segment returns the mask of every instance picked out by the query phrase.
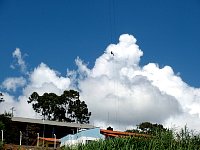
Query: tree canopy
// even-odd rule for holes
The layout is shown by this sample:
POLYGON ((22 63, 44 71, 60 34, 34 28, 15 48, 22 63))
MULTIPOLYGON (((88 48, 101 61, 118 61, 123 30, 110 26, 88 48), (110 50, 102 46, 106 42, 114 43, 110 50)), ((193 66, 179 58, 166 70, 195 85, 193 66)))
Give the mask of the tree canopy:
POLYGON ((79 99, 79 92, 72 90, 66 91, 68 90, 64 91, 62 95, 59 96, 54 93, 44 93, 41 97, 37 92, 33 92, 29 98, 28 103, 32 103, 32 106, 35 111, 43 116, 43 119, 51 120, 56 121, 77 122, 78 123, 89 123, 89 119, 91 115, 91 111, 90 113, 87 107, 87 104, 79 99))
POLYGON ((7 143, 17 143, 18 141, 19 140, 15 137, 18 137, 18 133, 15 131, 17 131, 16 127, 12 124, 11 115, 12 114, 8 113, 5 112, 4 114, 0 114, 0 130, 3 130, 4 134, 5 132, 4 137, 4 142, 7 143))
POLYGON ((0 91, 0 103, 4 101, 3 96, 3 95, 0 91))
POLYGON ((169 131, 165 128, 164 128, 162 124, 159 124, 155 123, 155 124, 148 122, 144 122, 140 123, 138 126, 137 124, 137 129, 127 130, 126 130, 127 132, 142 133, 155 135, 162 132, 166 132, 169 131))
POLYGON ((160 124, 155 123, 155 124, 148 122, 142 122, 144 123, 140 123, 138 126, 139 129, 146 133, 154 134, 155 132, 166 131, 167 129, 162 126, 164 125, 160 124))

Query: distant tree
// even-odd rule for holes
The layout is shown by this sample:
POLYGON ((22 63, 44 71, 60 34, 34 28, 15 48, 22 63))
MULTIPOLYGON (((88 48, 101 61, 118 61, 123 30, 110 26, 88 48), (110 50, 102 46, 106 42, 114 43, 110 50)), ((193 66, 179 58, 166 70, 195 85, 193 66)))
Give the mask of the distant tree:
POLYGON ((4 130, 5 126, 5 125, 1 120, 0 122, 0 130, 4 130))
POLYGON ((4 135, 4 143, 18 143, 18 138, 16 137, 19 137, 17 132, 16 132, 17 130, 15 126, 13 124, 11 120, 11 114, 9 113, 3 113, 5 114, 0 114, 0 120, 1 124, 0 127, 2 131, 3 129, 4 135))
POLYGON ((6 143, 19 144, 19 140, 20 132, 18 131, 22 131, 22 144, 25 145, 30 145, 34 142, 37 137, 37 133, 39 133, 40 129, 37 125, 31 124, 27 124, 26 126, 22 125, 23 126, 17 126, 17 124, 11 120, 11 116, 13 116, 9 113, 3 113, 5 114, 0 114, 0 130, 3 130, 4 134, 4 143, 6 143))
POLYGON ((140 133, 144 133, 149 134, 156 135, 163 132, 168 132, 169 130, 165 128, 164 128, 162 124, 155 124, 148 122, 144 122, 140 123, 138 126, 137 124, 137 129, 130 129, 125 131, 127 132, 140 133))
POLYGON ((44 119, 58 121, 76 122, 79 123, 89 123, 89 119, 91 115, 91 112, 89 112, 86 104, 84 101, 80 101, 79 96, 79 92, 72 90, 68 90, 70 91, 64 91, 62 95, 60 96, 57 95, 53 93, 45 93, 41 96, 37 95, 39 94, 35 92, 33 92, 29 98, 28 103, 32 103, 32 106, 34 110, 38 113, 41 113, 44 119))
POLYGON ((2 92, 1 94, 0 92, 0 103, 4 101, 3 96, 2 92))
POLYGON ((138 126, 138 128, 144 132, 148 132, 152 129, 153 125, 152 123, 148 122, 142 122, 144 123, 140 123, 138 126))
POLYGON ((129 129, 125 131, 128 132, 138 133, 141 132, 137 129, 129 129))
POLYGON ((151 134, 154 134, 158 132, 168 131, 167 130, 167 129, 162 126, 164 125, 158 124, 153 124, 149 122, 144 122, 140 124, 139 123, 138 127, 141 131, 142 129, 142 133, 143 132, 151 134))

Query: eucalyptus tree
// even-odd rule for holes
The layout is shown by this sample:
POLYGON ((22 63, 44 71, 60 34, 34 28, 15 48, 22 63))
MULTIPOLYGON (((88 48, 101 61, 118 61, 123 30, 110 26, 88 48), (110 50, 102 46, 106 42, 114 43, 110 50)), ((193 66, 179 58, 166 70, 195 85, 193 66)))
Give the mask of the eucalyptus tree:
POLYGON ((74 90, 72 90, 66 91, 68 90, 64 91, 62 95, 59 96, 54 93, 44 93, 41 97, 37 92, 33 92, 29 98, 28 103, 32 103, 32 106, 35 111, 35 112, 40 113, 43 117, 43 119, 58 121, 72 122, 83 123, 89 123, 89 121, 91 114, 89 111, 85 102, 80 100, 79 92, 74 90))

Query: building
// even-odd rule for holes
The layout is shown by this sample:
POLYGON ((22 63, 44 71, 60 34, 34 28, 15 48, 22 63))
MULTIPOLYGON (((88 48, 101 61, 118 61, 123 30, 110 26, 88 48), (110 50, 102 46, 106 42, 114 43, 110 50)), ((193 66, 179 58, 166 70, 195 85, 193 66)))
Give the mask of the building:
POLYGON ((14 127, 16 133, 17 133, 16 137, 14 137, 12 138, 18 139, 17 142, 11 144, 19 144, 18 142, 19 140, 19 134, 21 131, 22 135, 22 142, 21 140, 22 145, 33 145, 33 144, 37 138, 37 137, 46 138, 54 138, 54 135, 56 135, 56 138, 59 139, 69 134, 78 133, 76 132, 80 129, 87 129, 96 128, 92 125, 86 124, 82 124, 65 122, 61 122, 53 121, 38 119, 25 118, 17 117, 13 117, 11 118, 12 122, 12 126, 14 127))
POLYGON ((93 128, 95 129, 90 129, 79 132, 75 134, 71 134, 64 137, 60 139, 61 143, 60 147, 61 146, 67 145, 70 146, 80 144, 86 144, 92 141, 96 141, 100 139, 114 138, 118 137, 118 138, 133 137, 146 137, 146 138, 150 137, 150 135, 138 133, 127 132, 117 131, 113 131, 112 128, 111 128, 107 130, 102 129, 98 128, 93 128))
POLYGON ((64 137, 60 139, 61 143, 61 146, 67 145, 69 146, 78 144, 82 143, 80 144, 85 144, 90 142, 92 141, 96 141, 100 139, 104 139, 104 137, 101 133, 100 135, 100 128, 92 128, 94 129, 90 129, 82 131, 81 131, 75 134, 71 134, 64 137))

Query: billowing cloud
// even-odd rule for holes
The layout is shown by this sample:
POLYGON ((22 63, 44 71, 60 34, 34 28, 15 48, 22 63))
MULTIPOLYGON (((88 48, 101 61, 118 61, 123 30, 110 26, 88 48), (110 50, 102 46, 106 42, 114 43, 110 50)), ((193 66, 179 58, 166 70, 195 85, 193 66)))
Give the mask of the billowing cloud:
POLYGON ((18 103, 16 99, 14 98, 16 97, 11 96, 7 93, 6 92, 2 92, 0 90, 0 94, 1 93, 3 94, 3 98, 5 101, 1 103, 0 104, 0 112, 1 114, 5 112, 11 112, 11 108, 16 106, 18 103))
MULTIPOLYGON (((30 73, 29 78, 29 83, 25 88, 23 92, 24 95, 18 98, 20 99, 19 107, 23 107, 26 106, 27 112, 31 112, 27 114, 30 118, 32 115, 32 107, 31 105, 27 103, 28 98, 33 92, 37 92, 41 95, 46 92, 47 93, 53 92, 59 95, 62 94, 63 91, 69 89, 70 84, 70 80, 68 77, 64 77, 60 76, 58 72, 48 67, 46 64, 42 63, 30 73)), ((23 115, 23 111, 20 111, 18 115, 23 115)), ((33 114, 37 115, 34 113, 33 113, 33 114)))
POLYGON ((11 77, 7 78, 3 81, 2 86, 3 88, 9 91, 17 91, 15 90, 19 87, 23 87, 26 83, 26 82, 25 78, 21 77, 11 77))
MULTIPOLYGON (((87 68, 87 66, 83 64, 81 60, 77 59, 79 70, 77 71, 81 74, 84 74, 85 78, 81 79, 79 82, 79 89, 81 89, 81 95, 83 99, 87 102, 93 114, 92 119, 96 122, 104 122, 108 120, 112 124, 116 127, 123 126, 129 126, 134 125, 143 121, 148 121, 161 123, 172 116, 178 115, 182 113, 182 109, 181 105, 175 96, 161 90, 160 87, 153 83, 152 79, 149 78, 151 74, 148 74, 148 66, 151 66, 151 64, 141 67, 139 65, 140 58, 143 54, 139 47, 136 43, 136 39, 130 35, 127 34, 120 36, 118 44, 113 44, 109 45, 103 55, 96 60, 95 65, 92 69, 87 68)), ((171 77, 177 78, 170 67, 166 67, 160 70, 161 73, 164 69, 162 76, 167 76, 171 73, 171 77)), ((165 80, 159 82, 161 86, 165 80)), ((158 66, 155 64, 153 65, 159 70, 158 66)))
MULTIPOLYGON (((32 105, 27 103, 27 101, 30 96, 33 92, 37 92, 41 95, 46 92, 48 93, 52 92, 57 94, 60 95, 64 90, 69 89, 70 84, 70 80, 67 76, 65 77, 60 76, 58 72, 50 68, 49 68, 46 64, 42 63, 31 72, 29 74, 27 78, 28 82, 27 83, 23 89, 22 95, 21 95, 17 98, 12 97, 12 96, 9 97, 5 96, 4 98, 5 100, 6 101, 0 104, 0 108, 2 112, 6 111, 10 111, 9 108, 14 107, 15 107, 15 116, 29 117, 33 118, 38 117, 40 117, 40 115, 36 114, 32 108, 32 105)), ((6 83, 6 79, 4 82, 6 83)))
MULTIPOLYGON (((110 125, 114 126, 115 130, 117 128, 124 129, 128 127, 133 126, 144 121, 148 121, 157 123, 161 123, 167 126, 183 126, 187 124, 189 128, 193 128, 200 129, 199 125, 200 123, 200 88, 195 88, 190 86, 182 80, 179 74, 174 73, 173 69, 169 66, 165 66, 160 68, 158 64, 152 63, 142 66, 139 65, 143 52, 136 43, 136 39, 131 35, 125 34, 120 36, 118 44, 110 44, 99 58, 97 58, 94 67, 88 68, 84 61, 78 58, 75 61, 79 69, 71 71, 69 69, 66 76, 62 76, 56 71, 48 67, 46 64, 42 63, 29 73, 27 81, 28 81, 23 90, 23 94, 17 98, 11 97, 14 99, 12 104, 16 106, 16 115, 27 117, 36 117, 31 105, 27 103, 28 98, 32 92, 37 91, 40 95, 46 92, 53 92, 60 95, 65 89, 75 88, 80 91, 81 100, 85 100, 88 105, 89 109, 92 113, 91 122, 98 126, 103 127, 110 125), (24 113, 25 109, 27 113, 24 113)), ((0 107, 4 104, 2 103, 0 107)))
POLYGON ((16 63, 11 65, 10 67, 14 69, 15 69, 15 66, 19 66, 20 67, 20 71, 23 73, 26 73, 26 69, 27 69, 25 61, 24 62, 23 57, 19 48, 16 48, 14 52, 12 54, 13 58, 17 59, 16 60, 16 63))

